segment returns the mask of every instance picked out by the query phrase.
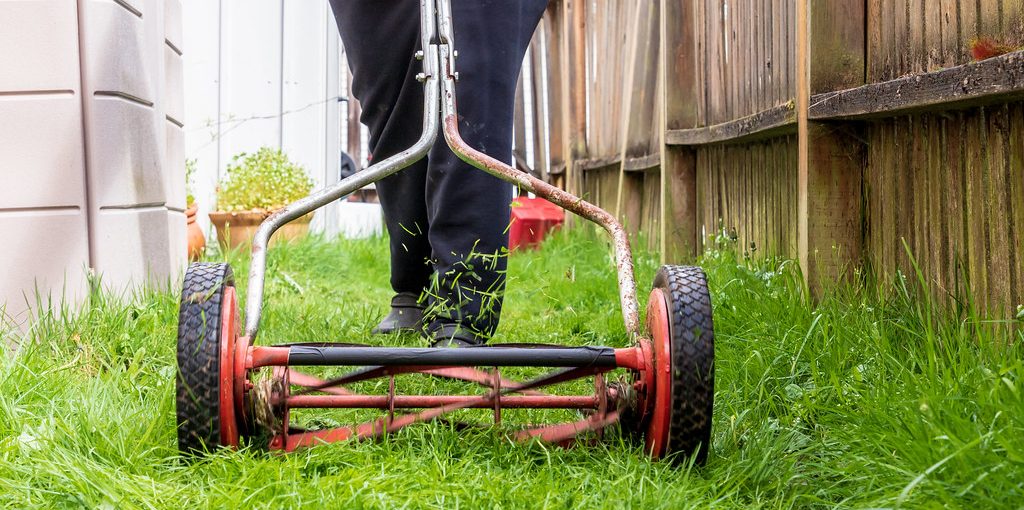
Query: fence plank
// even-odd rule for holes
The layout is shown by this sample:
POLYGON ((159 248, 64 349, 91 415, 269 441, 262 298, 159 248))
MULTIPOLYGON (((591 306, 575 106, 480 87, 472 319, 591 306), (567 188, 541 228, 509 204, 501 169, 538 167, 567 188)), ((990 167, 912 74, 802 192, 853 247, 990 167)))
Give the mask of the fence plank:
POLYGON ((949 271, 946 275, 951 285, 949 289, 954 297, 960 297, 963 288, 959 283, 952 285, 960 280, 965 251, 964 241, 965 237, 964 227, 965 223, 964 196, 965 185, 963 180, 964 172, 964 166, 962 154, 962 139, 961 135, 963 128, 962 119, 959 115, 942 122, 941 135, 943 141, 954 139, 956 143, 944 143, 943 160, 948 171, 943 182, 944 188, 947 192, 946 201, 947 215, 944 223, 948 228, 949 271))
POLYGON ((1010 202, 1010 213, 1009 218, 1012 241, 1011 258, 1008 262, 1011 272, 1015 279, 1013 283, 1015 296, 1010 305, 1014 303, 1020 304, 1024 303, 1024 253, 1021 253, 1020 247, 1024 246, 1024 104, 1016 103, 1010 106, 1010 117, 1008 133, 1008 175, 1010 202))
POLYGON ((810 12, 811 36, 813 42, 812 55, 810 94, 816 94, 855 87, 865 83, 865 57, 864 52, 865 38, 863 24, 857 22, 865 17, 865 3, 845 0, 829 0, 821 2, 814 2, 810 12))
POLYGON ((990 298, 992 306, 1001 308, 1011 304, 1011 289, 1016 275, 1010 270, 1011 248, 1008 242, 1012 235, 1010 231, 1008 194, 1009 188, 1008 148, 1009 134, 1008 105, 1000 105, 987 110, 987 125, 982 127, 987 135, 984 155, 987 172, 985 181, 988 230, 987 235, 990 240, 988 255, 989 278, 992 283, 990 298))
POLYGON ((544 29, 536 31, 533 41, 535 51, 530 52, 530 60, 525 64, 530 66, 531 90, 533 96, 531 116, 533 121, 534 168, 543 180, 550 181, 551 170, 550 165, 551 159, 548 149, 548 141, 550 137, 549 126, 547 120, 549 116, 546 107, 546 93, 548 89, 544 79, 543 56, 548 50, 544 29))
POLYGON ((566 132, 565 123, 569 116, 567 111, 569 102, 565 99, 569 89, 565 71, 566 62, 563 57, 565 51, 563 25, 564 3, 560 2, 549 2, 544 18, 541 22, 547 51, 542 54, 547 62, 543 75, 546 79, 546 88, 543 92, 547 94, 549 131, 548 135, 549 171, 553 174, 552 181, 556 181, 564 177, 566 158, 565 140, 566 132))

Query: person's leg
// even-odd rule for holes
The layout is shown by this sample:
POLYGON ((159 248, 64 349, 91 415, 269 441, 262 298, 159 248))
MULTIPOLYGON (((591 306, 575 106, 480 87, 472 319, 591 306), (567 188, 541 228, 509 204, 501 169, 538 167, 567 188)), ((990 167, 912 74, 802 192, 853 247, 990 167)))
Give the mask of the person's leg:
MULTIPOLYGON (((352 93, 362 104, 361 122, 369 128, 369 146, 374 161, 381 161, 413 145, 421 135, 423 116, 423 87, 414 77, 422 70, 422 63, 414 58, 420 45, 419 4, 418 0, 330 0, 353 76, 352 93)), ((385 332, 418 327, 422 313, 417 300, 430 281, 433 269, 430 263, 429 225, 424 193, 427 164, 424 160, 379 182, 377 187, 389 235, 391 259, 391 285, 397 296, 392 300, 392 311, 374 331, 385 332)))
MULTIPOLYGON (((432 306, 428 311, 429 331, 437 340, 456 338, 474 343, 483 342, 493 334, 498 324, 504 290, 512 186, 463 162, 454 155, 442 140, 431 150, 427 172, 426 195, 430 225, 429 235, 438 283, 431 288, 432 306)), ((455 66, 461 75, 456 90, 461 135, 471 146, 501 161, 511 162, 513 121, 516 84, 526 49, 547 4, 547 0, 454 0, 452 5, 456 50, 460 53, 455 66)))

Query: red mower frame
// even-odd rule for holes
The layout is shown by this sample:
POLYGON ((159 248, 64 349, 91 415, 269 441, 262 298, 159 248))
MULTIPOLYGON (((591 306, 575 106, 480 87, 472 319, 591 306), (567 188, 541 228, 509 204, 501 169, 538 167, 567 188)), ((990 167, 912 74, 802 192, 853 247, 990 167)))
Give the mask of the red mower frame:
POLYGON ((608 426, 617 425, 643 438, 645 451, 656 459, 677 452, 703 463, 709 447, 713 404, 714 340, 710 297, 703 272, 697 267, 663 266, 658 272, 648 300, 646 329, 641 330, 629 237, 614 216, 581 199, 472 149, 459 136, 455 99, 456 70, 449 0, 421 0, 421 31, 425 109, 423 137, 413 147, 313 195, 288 206, 266 220, 253 239, 245 329, 241 327, 237 295, 231 268, 225 264, 193 263, 186 273, 179 316, 177 398, 179 447, 183 453, 199 453, 218 446, 239 447, 243 437, 266 438, 269 450, 289 451, 316 444, 383 437, 411 424, 438 419, 460 409, 490 409, 497 424, 504 408, 579 409, 580 421, 535 426, 514 432, 517 439, 569 444, 581 436, 599 437, 608 426), (473 166, 513 183, 604 227, 613 239, 623 320, 632 346, 624 348, 510 344, 455 349, 374 347, 340 343, 255 345, 263 304, 267 248, 271 234, 284 224, 355 190, 398 171, 424 156, 436 139, 442 117, 444 138, 455 153, 473 166), (383 410, 384 416, 366 423, 320 430, 298 430, 290 424, 290 410, 302 408, 354 408, 383 410), (472 382, 486 389, 478 395, 405 395, 398 392, 396 375, 415 374, 472 382), (592 376, 595 391, 582 395, 553 395, 542 392, 545 387, 592 376), (510 380, 500 373, 503 367, 550 367, 554 370, 529 381, 510 380), (295 370, 304 366, 347 366, 355 369, 327 381, 295 370), (388 379, 387 395, 355 394, 345 386, 380 378, 388 379), (608 378, 612 370, 625 370, 615 381, 608 378))

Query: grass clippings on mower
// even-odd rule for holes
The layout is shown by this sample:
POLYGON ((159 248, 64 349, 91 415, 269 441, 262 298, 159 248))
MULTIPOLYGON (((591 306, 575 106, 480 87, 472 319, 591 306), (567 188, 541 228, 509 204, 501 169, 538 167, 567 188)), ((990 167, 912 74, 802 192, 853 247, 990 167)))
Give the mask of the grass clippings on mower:
MULTIPOLYGON (((147 292, 121 299, 98 296, 77 314, 46 313, 0 362, 0 507, 217 508, 256 507, 281 508, 512 508, 897 507, 944 506, 986 508, 1019 507, 1024 498, 1024 351, 1021 326, 1012 334, 962 310, 958 318, 941 318, 904 280, 880 293, 835 288, 817 305, 807 304, 791 265, 783 262, 750 263, 725 250, 704 256, 715 309, 717 364, 713 443, 707 466, 701 469, 648 460, 637 441, 613 432, 596 445, 565 449, 535 443, 519 445, 505 435, 504 426, 572 418, 570 411, 505 411, 502 428, 464 428, 450 421, 410 427, 382 441, 325 445, 281 456, 253 448, 219 451, 197 462, 182 462, 178 455, 174 410, 175 344, 178 298, 175 292, 147 292)), ((385 240, 308 242, 273 249, 262 338, 277 342, 344 341, 381 343, 367 333, 383 314, 390 295, 385 240)), ((507 302, 496 341, 622 346, 625 341, 609 250, 602 239, 580 230, 556 235, 539 250, 511 256, 507 302)), ((312 425, 333 426, 360 418, 357 412, 296 416, 312 425)), ((440 381, 399 381, 407 391, 467 391, 440 381)), ((657 263, 653 254, 638 254, 640 289, 648 289, 657 263)), ((231 257, 243 300, 246 260, 235 253, 231 257)), ((464 411, 457 419, 487 424, 488 411, 464 411)), ((415 336, 386 338, 389 345, 423 345, 415 336)))

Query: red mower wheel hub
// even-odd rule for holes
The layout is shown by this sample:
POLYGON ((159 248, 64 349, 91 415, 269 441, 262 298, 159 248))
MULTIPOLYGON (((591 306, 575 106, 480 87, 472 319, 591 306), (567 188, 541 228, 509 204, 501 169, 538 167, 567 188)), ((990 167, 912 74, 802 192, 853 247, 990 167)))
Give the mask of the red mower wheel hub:
POLYGON ((236 291, 232 285, 224 288, 221 307, 219 393, 220 441, 221 445, 234 447, 238 447, 240 438, 237 402, 242 389, 238 387, 236 356, 238 340, 238 311, 236 291))
POLYGON ((668 302, 663 292, 656 288, 650 294, 647 312, 647 324, 653 351, 653 365, 649 370, 654 384, 647 388, 646 408, 649 419, 645 432, 645 449, 653 458, 661 458, 666 453, 671 417, 671 391, 672 381, 670 320, 668 302))

